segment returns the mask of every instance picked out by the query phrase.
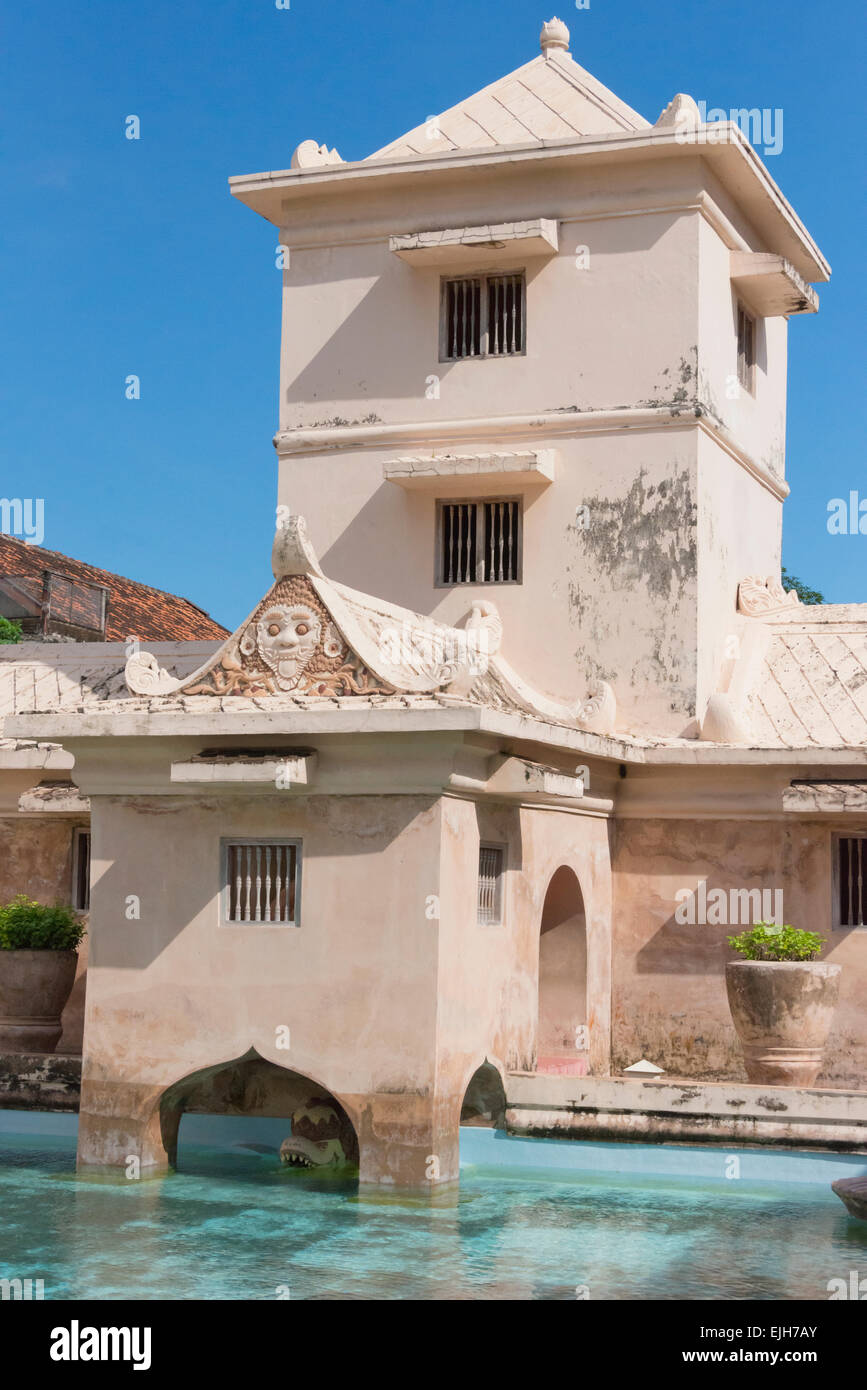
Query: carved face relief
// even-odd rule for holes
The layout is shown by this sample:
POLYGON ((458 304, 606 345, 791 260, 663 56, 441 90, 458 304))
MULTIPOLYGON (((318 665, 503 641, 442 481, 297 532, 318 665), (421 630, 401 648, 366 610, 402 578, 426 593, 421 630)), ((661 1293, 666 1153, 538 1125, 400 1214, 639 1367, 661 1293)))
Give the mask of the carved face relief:
POLYGON ((274 604, 265 610, 256 622, 248 627, 241 644, 242 651, 247 655, 252 655, 254 650, 265 665, 274 673, 278 687, 285 692, 294 689, 312 658, 321 638, 321 620, 310 608, 299 604, 288 605, 274 604))

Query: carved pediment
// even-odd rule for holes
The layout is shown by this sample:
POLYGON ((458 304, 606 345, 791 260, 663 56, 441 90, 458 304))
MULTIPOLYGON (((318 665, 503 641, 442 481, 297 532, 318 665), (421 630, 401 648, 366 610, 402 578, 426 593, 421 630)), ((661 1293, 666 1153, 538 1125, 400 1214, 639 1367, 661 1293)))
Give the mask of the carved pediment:
POLYGON ((186 695, 234 695, 257 696, 285 693, 341 696, 354 694, 393 693, 394 688, 376 677, 348 645, 306 576, 293 576, 278 580, 242 628, 230 639, 211 668, 195 675, 179 688, 186 695))

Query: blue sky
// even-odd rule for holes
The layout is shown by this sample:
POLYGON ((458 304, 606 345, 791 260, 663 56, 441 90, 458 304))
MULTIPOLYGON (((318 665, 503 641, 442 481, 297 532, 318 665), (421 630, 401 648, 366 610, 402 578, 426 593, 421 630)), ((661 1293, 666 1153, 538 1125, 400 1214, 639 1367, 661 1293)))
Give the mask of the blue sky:
MULTIPOLYGON (((400 6, 380 0, 293 0, 286 11, 270 0, 88 0, 87 5, 9 6, 3 23, 4 237, 0 251, 4 306, 0 496, 45 497, 45 545, 193 599, 230 627, 239 622, 265 589, 276 492, 276 460, 270 440, 276 426, 280 282, 273 229, 228 196, 228 175, 287 167, 294 145, 311 136, 356 159, 537 54, 540 23, 550 16, 540 0, 451 0, 400 6), (141 119, 141 140, 126 140, 123 122, 132 113, 141 119), (141 379, 141 400, 124 399, 128 374, 141 379)), ((791 322, 787 469, 793 494, 785 506, 784 563, 832 601, 867 600, 867 536, 829 536, 826 525, 828 499, 867 492, 864 462, 864 326, 863 217, 856 213, 863 181, 863 4, 685 0, 670 6, 635 0, 590 0, 589 10, 558 0, 576 59, 650 120, 681 89, 710 106, 783 108, 784 144, 768 166, 833 265, 819 315, 791 322)))

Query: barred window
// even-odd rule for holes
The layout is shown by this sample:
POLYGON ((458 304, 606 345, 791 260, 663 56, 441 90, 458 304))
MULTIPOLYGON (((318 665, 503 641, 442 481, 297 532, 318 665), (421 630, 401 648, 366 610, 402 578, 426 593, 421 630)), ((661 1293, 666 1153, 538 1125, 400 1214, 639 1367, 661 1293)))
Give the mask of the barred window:
POLYGON ((521 556, 522 524, 520 499, 493 499, 469 502, 439 502, 439 532, 437 585, 484 583, 518 583, 521 579, 521 556))
POLYGON ((443 280, 442 285, 440 361, 452 361, 476 357, 519 355, 525 351, 526 287, 523 272, 505 275, 470 277, 443 280))
POLYGON ((223 922, 228 923, 298 926, 300 888, 300 840, 267 841, 243 839, 223 842, 223 922))
POLYGON ((837 925, 842 928, 864 927, 867 907, 867 835, 841 836, 837 841, 837 925))
POLYGON ((740 302, 737 309, 737 375, 739 383, 750 393, 754 393, 756 324, 752 314, 751 316, 740 302))
POLYGON ((504 852, 502 846, 481 844, 479 853, 477 921, 485 925, 499 924, 502 920, 502 883, 504 852))
POLYGON ((78 827, 73 833, 72 866, 72 905, 76 910, 84 912, 89 911, 90 901, 90 878, 91 840, 90 831, 78 827))

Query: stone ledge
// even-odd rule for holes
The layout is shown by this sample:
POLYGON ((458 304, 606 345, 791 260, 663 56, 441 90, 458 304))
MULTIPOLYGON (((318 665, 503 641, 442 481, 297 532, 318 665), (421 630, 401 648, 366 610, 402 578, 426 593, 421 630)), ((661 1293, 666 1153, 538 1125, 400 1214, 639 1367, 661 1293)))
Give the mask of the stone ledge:
POLYGON ((79 1056, 59 1054, 20 1054, 0 1053, 0 1109, 77 1112, 79 1107, 82 1060, 79 1056))
POLYGON ((581 1077, 516 1073, 506 1076, 506 1127, 509 1133, 524 1136, 589 1140, 752 1145, 824 1149, 867 1154, 867 1091, 765 1087, 744 1084, 695 1081, 640 1081, 609 1077, 581 1077))

